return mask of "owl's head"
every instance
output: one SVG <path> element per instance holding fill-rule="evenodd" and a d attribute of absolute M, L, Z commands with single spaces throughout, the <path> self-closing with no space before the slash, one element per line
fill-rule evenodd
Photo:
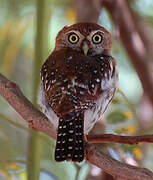
<path fill-rule="evenodd" d="M 65 26 L 58 34 L 56 38 L 56 43 L 55 50 L 58 50 L 62 48 L 69 48 L 80 52 L 86 55 L 106 54 L 109 54 L 112 46 L 112 39 L 110 33 L 103 27 L 97 24 L 93 23 L 77 23 L 70 26 Z"/>

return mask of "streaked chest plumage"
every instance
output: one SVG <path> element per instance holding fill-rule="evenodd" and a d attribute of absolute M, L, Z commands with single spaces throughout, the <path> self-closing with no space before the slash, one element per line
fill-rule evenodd
<path fill-rule="evenodd" d="M 117 74 L 115 68 L 115 60 L 110 56 L 103 55 L 87 56 L 83 55 L 79 52 L 68 49 L 64 49 L 59 51 L 55 51 L 48 59 L 44 64 L 42 68 L 41 74 L 43 86 L 42 85 L 39 97 L 41 104 L 43 110 L 51 121 L 57 129 L 59 118 L 68 113 L 74 111 L 80 111 L 80 110 L 84 112 L 84 130 L 86 134 L 92 128 L 94 124 L 100 117 L 105 110 L 107 106 L 112 99 L 116 88 Z"/>

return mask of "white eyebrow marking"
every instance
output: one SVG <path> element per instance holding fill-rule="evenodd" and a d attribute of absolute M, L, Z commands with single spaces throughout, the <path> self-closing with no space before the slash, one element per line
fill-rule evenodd
<path fill-rule="evenodd" d="M 71 30 L 67 32 L 66 35 L 69 35 L 70 33 L 74 33 L 78 35 L 79 39 L 84 39 L 86 37 L 78 31 L 74 30 Z"/>
<path fill-rule="evenodd" d="M 84 36 L 80 33 L 81 32 L 74 30 L 70 30 L 72 31 L 69 31 L 65 34 L 76 33 L 78 35 Z"/>
<path fill-rule="evenodd" d="M 94 34 L 96 34 L 98 32 L 100 32 L 103 36 L 104 34 L 105 33 L 101 30 L 94 30 L 96 31 L 92 31 L 87 37 L 88 41 L 89 39 L 90 41 Z"/>

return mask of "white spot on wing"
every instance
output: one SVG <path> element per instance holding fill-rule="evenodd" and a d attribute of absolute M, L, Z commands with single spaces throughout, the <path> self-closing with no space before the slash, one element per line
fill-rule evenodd
<path fill-rule="evenodd" d="M 72 56 L 69 56 L 68 58 L 69 60 L 72 59 Z"/>
<path fill-rule="evenodd" d="M 47 92 L 49 90 L 51 85 L 49 84 L 46 90 Z"/>

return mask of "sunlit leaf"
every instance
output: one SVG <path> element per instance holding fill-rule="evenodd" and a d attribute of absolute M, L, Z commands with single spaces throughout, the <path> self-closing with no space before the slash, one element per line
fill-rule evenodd
<path fill-rule="evenodd" d="M 123 150 L 126 152 L 128 152 L 132 153 L 133 151 L 133 149 L 138 148 L 142 147 L 140 146 L 142 145 L 131 145 L 133 146 L 125 144 L 121 144 L 120 146 L 122 149 Z"/>
<path fill-rule="evenodd" d="M 124 112 L 124 116 L 128 119 L 132 118 L 133 116 L 133 112 L 131 111 L 126 111 L 128 112 Z"/>
<path fill-rule="evenodd" d="M 137 160 L 141 160 L 143 157 L 143 153 L 141 149 L 137 147 L 135 147 L 132 151 L 132 152 Z"/>
<path fill-rule="evenodd" d="M 10 163 L 5 163 L 5 166 L 9 169 L 13 171 L 16 171 L 22 168 L 21 165 L 20 165 L 15 162 L 8 162 Z"/>
<path fill-rule="evenodd" d="M 67 20 L 71 22 L 75 22 L 76 20 L 76 10 L 73 8 L 71 8 L 67 10 L 65 14 Z"/>
<path fill-rule="evenodd" d="M 129 126 L 118 129 L 117 128 L 114 132 L 118 134 L 135 134 L 136 133 L 136 129 L 133 125 L 129 125 Z"/>

